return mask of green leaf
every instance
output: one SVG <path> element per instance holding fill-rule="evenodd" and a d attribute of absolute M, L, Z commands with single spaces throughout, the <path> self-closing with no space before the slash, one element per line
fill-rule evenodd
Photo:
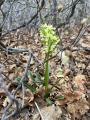
<path fill-rule="evenodd" d="M 16 77 L 16 79 L 19 83 L 21 79 L 21 77 L 17 76 L 19 77 Z"/>
<path fill-rule="evenodd" d="M 52 105 L 53 103 L 53 102 L 50 98 L 46 98 L 46 101 L 48 105 Z"/>
<path fill-rule="evenodd" d="M 63 100 L 64 98 L 64 96 L 62 95 L 58 96 L 57 95 L 56 99 Z"/>
<path fill-rule="evenodd" d="M 31 72 L 30 69 L 27 73 L 27 76 L 30 77 L 31 76 Z"/>
<path fill-rule="evenodd" d="M 30 71 L 29 70 L 27 74 L 28 76 L 29 77 L 33 80 L 31 81 L 35 81 L 35 78 L 32 72 Z"/>
<path fill-rule="evenodd" d="M 24 85 L 28 88 L 27 89 L 31 90 L 31 92 L 35 93 L 36 91 L 35 87 L 34 87 L 30 84 L 26 84 Z"/>
<path fill-rule="evenodd" d="M 43 84 L 43 80 L 41 79 L 41 75 L 38 73 L 35 74 L 35 79 L 33 80 L 36 80 L 32 82 L 34 83 L 39 83 Z"/>
<path fill-rule="evenodd" d="M 32 77 L 30 78 L 33 79 L 33 73 L 30 71 L 28 71 L 27 74 L 28 77 Z"/>

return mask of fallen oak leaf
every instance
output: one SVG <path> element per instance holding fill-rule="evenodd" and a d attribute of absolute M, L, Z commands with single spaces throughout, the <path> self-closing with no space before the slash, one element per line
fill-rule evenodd
<path fill-rule="evenodd" d="M 79 94 L 80 91 L 80 95 L 85 94 L 86 90 L 85 87 L 84 83 L 85 85 L 86 80 L 85 75 L 77 74 L 79 75 L 75 76 L 73 83 L 73 88 L 76 90 L 73 90 Z"/>
<path fill-rule="evenodd" d="M 76 85 L 84 84 L 86 80 L 85 75 L 79 74 L 76 76 L 75 75 L 74 82 Z"/>
<path fill-rule="evenodd" d="M 25 93 L 25 98 L 24 96 L 25 104 L 27 104 L 31 105 L 31 103 L 34 99 L 34 95 L 30 90 L 26 90 Z"/>
<path fill-rule="evenodd" d="M 80 116 L 85 114 L 89 109 L 89 105 L 85 98 L 83 99 L 78 100 L 80 101 L 76 101 L 67 105 L 67 108 L 68 112 L 72 114 L 74 119 L 77 118 L 81 117 Z"/>
<path fill-rule="evenodd" d="M 63 99 L 59 99 L 55 101 L 56 105 L 64 105 L 68 103 L 70 103 L 74 101 L 76 101 L 80 99 L 80 95 L 77 93 L 69 91 L 70 92 L 64 93 L 63 92 L 63 97 L 64 95 Z"/>

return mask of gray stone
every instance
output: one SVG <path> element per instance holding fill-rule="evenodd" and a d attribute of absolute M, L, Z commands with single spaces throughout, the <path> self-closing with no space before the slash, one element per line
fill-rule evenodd
<path fill-rule="evenodd" d="M 35 0 L 14 0 L 14 2 L 11 1 L 13 0 L 6 0 L 2 6 L 3 7 L 1 7 L 3 11 L 6 15 L 6 17 L 4 21 L 4 30 L 12 30 L 12 29 L 17 27 L 23 24 L 28 22 L 32 17 L 33 16 L 36 14 L 37 10 L 37 5 Z M 65 21 L 65 20 L 67 16 L 70 12 L 70 9 L 68 8 L 70 5 L 72 1 L 73 0 L 45 0 L 45 5 L 43 9 L 41 11 L 39 15 L 38 13 L 38 17 L 29 25 L 32 26 L 35 24 L 36 28 L 42 21 L 43 20 L 45 22 L 51 23 L 51 24 L 55 25 Z M 75 24 L 76 23 L 80 22 L 80 20 L 81 20 L 85 17 L 89 16 L 90 14 L 90 0 L 81 0 L 81 1 L 76 7 L 74 16 L 71 18 L 71 22 Z M 60 5 L 61 5 L 65 8 L 67 9 L 60 11 L 62 12 L 57 12 Z M 0 25 L 2 22 L 2 16 L 0 12 Z M 40 20 L 40 15 L 43 18 L 41 19 Z"/>

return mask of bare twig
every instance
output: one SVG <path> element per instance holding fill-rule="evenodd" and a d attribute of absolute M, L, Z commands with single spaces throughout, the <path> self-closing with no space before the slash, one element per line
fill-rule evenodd
<path fill-rule="evenodd" d="M 9 98 L 10 102 L 7 108 L 5 109 L 3 114 L 1 120 L 6 120 L 8 117 L 8 119 L 17 112 L 19 108 L 19 104 L 15 97 L 9 92 L 3 79 L 2 72 L 3 68 L 2 70 L 2 65 L 0 68 L 0 88 L 3 89 L 7 97 Z M 14 112 L 10 113 L 12 114 L 7 115 L 7 111 L 8 111 L 10 107 L 14 102 L 16 106 L 16 110 L 15 108 Z"/>
<path fill-rule="evenodd" d="M 78 34 L 71 45 L 75 46 L 79 41 L 82 36 L 83 36 L 86 31 L 89 26 L 90 28 L 90 24 L 86 25 L 85 27 L 83 26 L 82 25 L 78 33 Z"/>
<path fill-rule="evenodd" d="M 41 112 L 37 103 L 35 101 L 34 103 L 40 115 L 42 120 L 44 120 L 43 116 Z"/>
<path fill-rule="evenodd" d="M 26 80 L 28 69 L 29 66 L 30 68 L 31 57 L 32 59 L 32 54 L 31 53 L 33 52 L 29 51 L 29 56 L 25 70 L 25 71 L 20 81 L 20 83 L 17 88 L 15 92 L 14 91 L 14 96 L 21 87 L 23 82 L 27 81 Z"/>

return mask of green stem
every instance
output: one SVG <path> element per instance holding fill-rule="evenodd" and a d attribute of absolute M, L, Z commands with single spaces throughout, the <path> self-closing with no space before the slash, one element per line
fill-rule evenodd
<path fill-rule="evenodd" d="M 49 95 L 49 87 L 48 89 L 49 81 L 49 59 L 48 61 L 49 58 L 51 46 L 49 42 L 51 41 L 48 41 L 48 51 L 46 55 L 46 58 L 47 60 L 45 64 L 45 82 L 44 80 L 45 86 L 45 97 L 47 98 Z"/>
<path fill-rule="evenodd" d="M 45 86 L 45 90 L 46 94 L 48 94 L 48 90 L 49 78 L 49 63 L 50 62 L 46 61 L 45 66 L 45 82 L 44 80 Z"/>

